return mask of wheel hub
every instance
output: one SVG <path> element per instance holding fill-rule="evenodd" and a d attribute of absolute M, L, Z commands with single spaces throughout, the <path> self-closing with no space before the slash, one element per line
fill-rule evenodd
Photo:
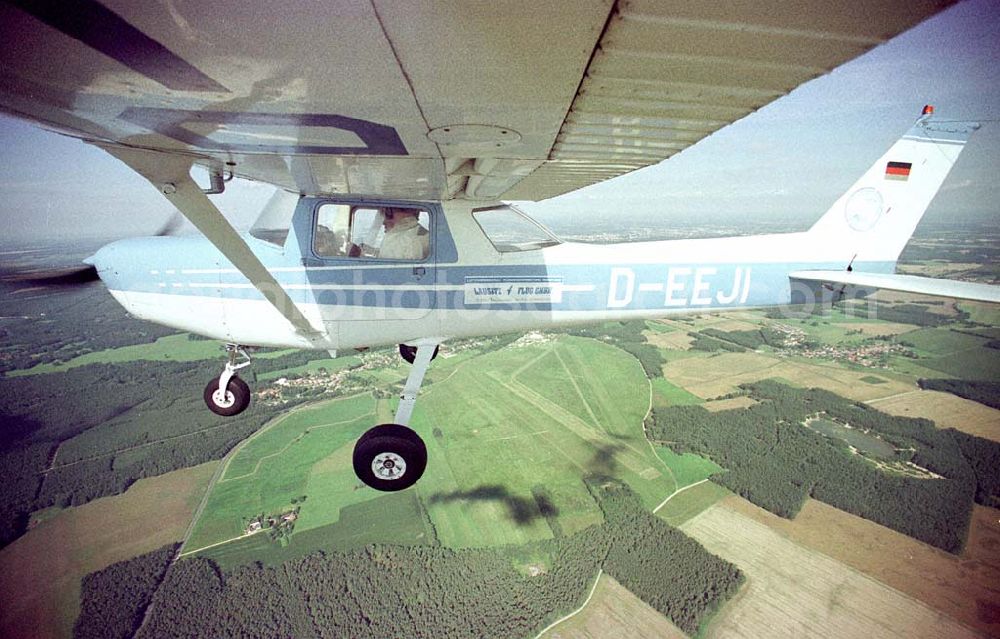
<path fill-rule="evenodd" d="M 229 408 L 235 403 L 235 395 L 230 391 L 223 392 L 217 389 L 212 395 L 212 399 L 216 405 L 222 408 Z"/>
<path fill-rule="evenodd" d="M 377 478 L 390 481 L 399 479 L 406 473 L 406 462 L 400 455 L 390 452 L 384 452 L 375 456 L 370 467 Z"/>

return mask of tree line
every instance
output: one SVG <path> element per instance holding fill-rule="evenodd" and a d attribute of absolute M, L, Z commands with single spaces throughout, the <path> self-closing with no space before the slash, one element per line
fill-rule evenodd
<path fill-rule="evenodd" d="M 123 492 L 135 481 L 223 457 L 235 445 L 300 399 L 276 405 L 255 402 L 244 414 L 229 418 L 218 417 L 205 408 L 201 395 L 206 382 L 219 373 L 219 362 L 133 362 L 93 364 L 54 373 L 0 379 L 0 471 L 7 479 L 0 488 L 0 546 L 5 545 L 24 532 L 29 512 L 51 506 L 77 506 L 96 498 Z M 326 355 L 317 351 L 302 351 L 276 358 L 254 360 L 257 372 L 286 369 Z"/>
<path fill-rule="evenodd" d="M 748 408 L 712 413 L 698 406 L 656 408 L 648 432 L 650 439 L 669 442 L 674 451 L 703 454 L 728 470 L 712 479 L 767 510 L 787 518 L 795 517 L 808 495 L 953 553 L 960 551 L 965 541 L 973 500 L 986 504 L 998 494 L 995 465 L 1000 459 L 1000 444 L 952 430 L 939 430 L 928 420 L 892 416 L 820 389 L 801 390 L 768 380 L 742 387 L 758 403 Z M 908 461 L 942 477 L 935 480 L 882 469 L 861 455 L 852 453 L 846 441 L 821 435 L 802 425 L 806 418 L 820 413 L 862 431 L 869 431 L 895 447 L 895 460 L 903 469 Z"/>
<path fill-rule="evenodd" d="M 750 350 L 755 350 L 765 345 L 774 348 L 783 348 L 787 334 L 768 327 L 741 331 L 724 331 L 713 328 L 705 328 L 700 333 L 692 334 L 697 338 L 707 337 L 738 345 Z"/>
<path fill-rule="evenodd" d="M 318 552 L 271 567 L 256 563 L 221 572 L 211 560 L 196 557 L 173 564 L 155 596 L 153 609 L 139 637 L 205 636 L 386 637 L 433 637 L 437 638 L 526 637 L 582 604 L 600 567 L 691 635 L 696 633 L 707 617 L 738 590 L 743 578 L 738 569 L 707 552 L 698 544 L 642 508 L 640 501 L 626 485 L 607 477 L 589 477 L 586 485 L 604 513 L 604 522 L 571 535 L 517 547 L 454 550 L 433 546 L 398 546 L 378 544 L 341 552 Z M 524 556 L 547 558 L 532 577 L 516 567 Z M 84 581 L 85 598 L 102 599 L 98 580 Z M 94 616 L 81 617 L 80 632 L 91 631 L 84 625 L 101 623 Z M 146 570 L 145 566 L 119 564 L 112 572 Z M 139 580 L 122 577 L 122 583 L 139 584 Z"/>
<path fill-rule="evenodd" d="M 7 319 L 0 349 L 0 372 L 30 368 L 38 364 L 67 361 L 89 352 L 152 342 L 177 330 L 130 318 L 124 308 L 113 299 L 102 286 L 94 285 L 85 287 L 60 289 L 58 295 L 26 296 L 0 295 L 0 311 Z M 81 335 L 81 327 L 85 327 L 85 334 Z M 8 287 L 0 285 L 0 292 Z"/>
<path fill-rule="evenodd" d="M 1000 409 L 1000 382 L 992 380 L 939 379 L 918 379 L 918 385 L 923 389 L 945 392 L 986 405 L 993 408 Z"/>
<path fill-rule="evenodd" d="M 110 566 L 85 576 L 82 581 L 81 590 L 80 612 L 75 624 L 73 634 L 75 639 L 124 639 L 133 636 L 141 623 L 144 613 L 169 566 L 177 547 L 171 544 L 154 551 Z"/>

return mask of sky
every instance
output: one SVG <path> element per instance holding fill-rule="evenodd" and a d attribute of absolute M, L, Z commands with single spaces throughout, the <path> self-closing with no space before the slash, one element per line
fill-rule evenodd
<path fill-rule="evenodd" d="M 933 104 L 940 118 L 973 119 L 982 122 L 927 214 L 927 221 L 1000 219 L 1000 0 L 968 0 L 951 8 L 859 58 L 811 82 L 658 165 L 545 202 L 528 205 L 527 210 L 546 217 L 573 215 L 585 229 L 587 221 L 618 214 L 626 224 L 726 221 L 742 218 L 790 220 L 793 227 L 807 228 L 914 122 L 924 104 Z M 37 128 L 23 122 L 0 116 L 0 236 L 9 240 L 69 239 L 75 237 L 122 237 L 155 233 L 174 211 L 149 183 L 97 148 Z M 268 185 L 234 182 L 216 202 L 239 229 L 247 227 L 272 191 Z"/>

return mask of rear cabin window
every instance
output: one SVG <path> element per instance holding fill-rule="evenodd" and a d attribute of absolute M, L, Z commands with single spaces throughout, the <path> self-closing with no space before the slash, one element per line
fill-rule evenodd
<path fill-rule="evenodd" d="M 321 205 L 317 210 L 313 235 L 313 250 L 316 256 L 323 258 L 345 258 L 420 261 L 427 259 L 430 253 L 429 212 L 423 209 L 407 207 L 356 205 L 331 203 Z"/>
<path fill-rule="evenodd" d="M 502 253 L 536 250 L 559 244 L 560 240 L 546 229 L 519 210 L 509 205 L 472 210 L 473 217 L 495 248 Z"/>

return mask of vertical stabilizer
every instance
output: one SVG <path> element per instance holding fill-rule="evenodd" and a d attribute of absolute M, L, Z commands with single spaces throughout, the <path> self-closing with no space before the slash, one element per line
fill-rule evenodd
<path fill-rule="evenodd" d="M 979 128 L 979 123 L 936 120 L 932 107 L 925 107 L 922 115 L 911 129 L 888 150 L 810 229 L 809 235 L 826 246 L 836 246 L 850 260 L 857 262 L 895 262 L 959 155 L 972 132 Z"/>

